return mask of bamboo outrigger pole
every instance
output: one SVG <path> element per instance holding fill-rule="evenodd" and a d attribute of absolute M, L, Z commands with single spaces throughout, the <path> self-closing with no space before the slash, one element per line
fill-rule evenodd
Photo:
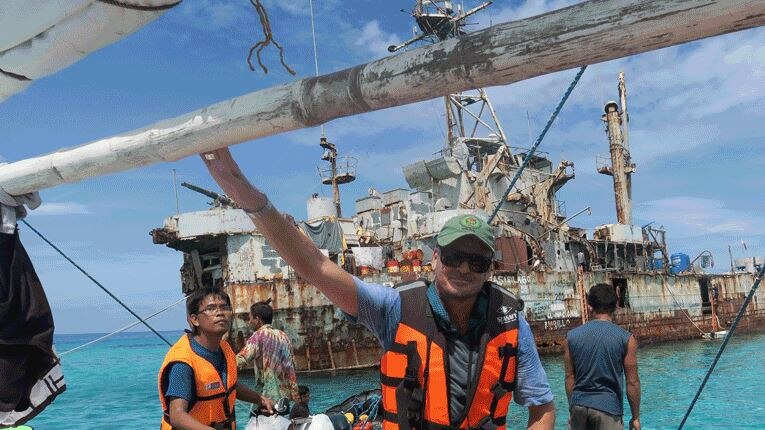
<path fill-rule="evenodd" d="M 14 196 L 84 179 L 167 161 L 287 131 L 314 126 L 341 117 L 430 99 L 448 94 L 481 87 L 506 84 L 587 64 L 592 64 L 765 24 L 765 0 L 649 0 L 636 1 L 593 0 L 527 19 L 496 25 L 474 33 L 336 72 L 254 92 L 131 132 L 51 154 L 0 166 L 0 187 Z"/>

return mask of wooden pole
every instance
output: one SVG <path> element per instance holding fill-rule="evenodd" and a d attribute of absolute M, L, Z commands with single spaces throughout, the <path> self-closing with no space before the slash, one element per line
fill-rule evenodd
<path fill-rule="evenodd" d="M 448 40 L 333 73 L 262 90 L 232 99 L 128 133 L 44 156 L 23 160 L 0 167 L 0 187 L 14 196 L 88 178 L 178 159 L 238 143 L 301 128 L 312 127 L 337 118 L 421 101 L 480 87 L 508 84 L 541 75 L 636 54 L 703 38 L 765 25 L 765 2 L 761 0 L 592 0 L 538 16 L 493 26 L 459 38 Z"/>

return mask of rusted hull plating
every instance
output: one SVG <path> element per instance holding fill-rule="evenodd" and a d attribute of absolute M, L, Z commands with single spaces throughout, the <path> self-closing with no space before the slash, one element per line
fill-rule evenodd
<path fill-rule="evenodd" d="M 589 286 L 602 282 L 615 286 L 623 294 L 615 315 L 616 322 L 634 334 L 641 344 L 645 344 L 687 339 L 702 338 L 702 332 L 712 332 L 712 316 L 710 303 L 704 299 L 713 296 L 713 287 L 717 288 L 719 296 L 716 312 L 723 328 L 728 328 L 739 310 L 754 281 L 753 274 L 738 273 L 734 275 L 684 275 L 672 276 L 657 273 L 611 274 L 604 272 L 584 273 L 584 286 Z M 567 332 L 583 323 L 580 296 L 574 292 L 575 281 L 573 273 L 536 273 L 532 280 L 527 280 L 529 293 L 523 294 L 523 282 L 510 283 L 509 289 L 520 294 L 526 303 L 526 316 L 531 325 L 540 351 L 549 353 L 562 351 L 562 342 Z M 738 327 L 737 332 L 765 331 L 765 293 L 760 289 L 748 307 Z"/>
<path fill-rule="evenodd" d="M 271 298 L 274 309 L 274 325 L 287 333 L 292 342 L 296 369 L 301 372 L 361 368 L 378 365 L 382 351 L 379 343 L 371 333 L 361 326 L 345 321 L 328 299 L 314 287 L 300 280 L 274 280 L 255 284 L 231 284 L 226 287 L 237 313 L 237 318 L 232 328 L 231 338 L 235 347 L 238 338 L 241 343 L 252 333 L 243 320 L 251 304 Z"/>
<path fill-rule="evenodd" d="M 734 275 L 687 275 L 671 276 L 659 273 L 633 273 L 583 272 L 583 285 L 588 287 L 601 282 L 615 285 L 621 297 L 615 321 L 636 335 L 641 344 L 687 339 L 701 338 L 701 332 L 712 332 L 711 308 L 704 298 L 713 294 L 713 286 L 720 292 L 717 311 L 723 329 L 729 327 L 754 280 L 753 275 L 741 273 Z M 277 280 L 254 284 L 231 284 L 226 287 L 239 314 L 243 316 L 251 303 L 272 297 L 277 325 L 285 330 L 292 341 L 297 371 L 323 371 L 377 366 L 382 351 L 379 343 L 368 330 L 343 320 L 333 305 L 314 287 L 300 280 Z M 559 353 L 567 331 L 584 323 L 581 310 L 583 300 L 576 287 L 576 272 L 532 272 L 527 275 L 519 274 L 496 275 L 494 280 L 525 300 L 525 316 L 532 327 L 540 353 Z M 761 289 L 750 304 L 738 328 L 738 332 L 765 331 L 765 294 Z M 392 284 L 416 279 L 420 274 L 380 274 L 365 278 L 370 282 Z M 250 332 L 243 320 L 237 319 L 232 332 L 232 339 L 246 339 Z"/>

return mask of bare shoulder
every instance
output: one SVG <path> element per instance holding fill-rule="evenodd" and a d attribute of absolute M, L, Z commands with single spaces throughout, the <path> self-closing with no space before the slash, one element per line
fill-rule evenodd
<path fill-rule="evenodd" d="M 639 347 L 638 341 L 635 335 L 634 334 L 630 334 L 627 343 L 628 350 L 629 349 L 631 348 L 635 350 Z"/>

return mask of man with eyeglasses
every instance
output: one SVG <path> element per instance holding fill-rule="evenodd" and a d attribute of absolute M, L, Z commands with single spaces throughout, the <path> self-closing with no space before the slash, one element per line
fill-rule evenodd
<path fill-rule="evenodd" d="M 204 288 L 192 292 L 187 299 L 187 318 L 192 330 L 187 332 L 170 348 L 160 369 L 158 377 L 159 396 L 163 411 L 161 430 L 236 430 L 235 399 L 260 404 L 273 413 L 273 402 L 237 382 L 237 369 L 235 355 L 223 336 L 230 330 L 233 315 L 229 296 L 222 289 Z"/>
<path fill-rule="evenodd" d="M 539 358 L 530 328 L 520 312 L 518 301 L 507 291 L 489 282 L 494 249 L 494 237 L 490 227 L 477 216 L 465 215 L 450 219 L 438 234 L 432 260 L 435 279 L 432 283 L 417 282 L 393 289 L 380 285 L 366 283 L 347 273 L 321 253 L 314 243 L 277 211 L 262 192 L 250 184 L 226 148 L 201 155 L 212 176 L 225 192 L 247 213 L 266 240 L 299 275 L 322 292 L 352 320 L 359 322 L 375 333 L 386 351 L 381 362 L 383 429 L 390 430 L 465 428 L 504 429 L 506 415 L 511 398 L 529 409 L 527 429 L 553 429 L 555 417 L 553 396 Z"/>

